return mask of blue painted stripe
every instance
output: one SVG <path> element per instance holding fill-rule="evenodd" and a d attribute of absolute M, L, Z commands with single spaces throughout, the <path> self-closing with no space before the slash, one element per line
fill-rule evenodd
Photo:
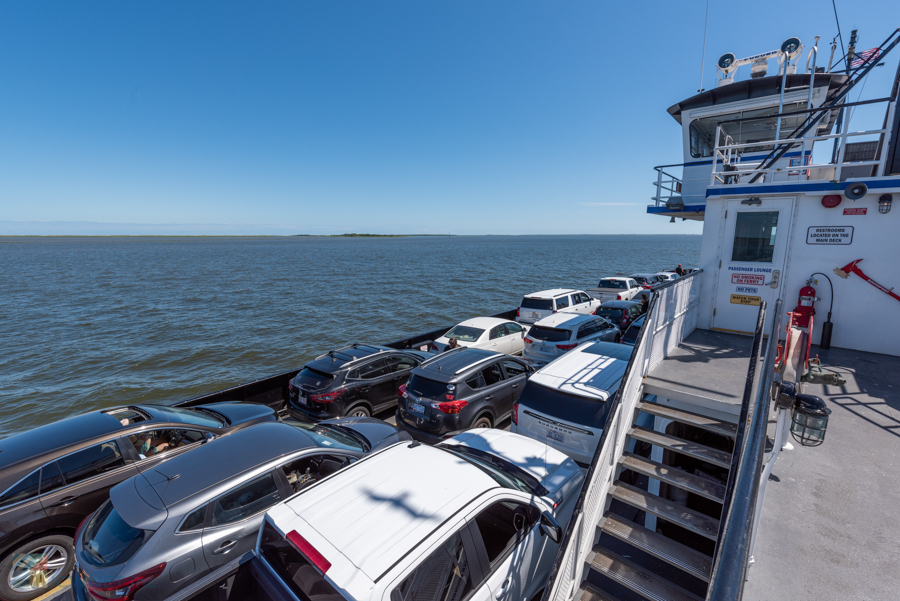
<path fill-rule="evenodd" d="M 665 206 L 655 207 L 647 207 L 647 213 L 650 214 L 670 213 L 674 214 L 681 213 L 698 212 L 700 213 L 705 212 L 705 204 L 701 204 L 699 205 L 685 205 L 684 211 L 677 211 L 669 209 Z"/>
<path fill-rule="evenodd" d="M 706 197 L 727 195 L 764 194 L 792 192 L 842 192 L 849 184 L 859 182 L 840 182 L 824 181 L 822 182 L 807 182 L 787 183 L 776 185 L 769 184 L 763 185 L 735 184 L 731 186 L 719 186 L 707 189 Z M 900 188 L 900 177 L 889 177 L 869 181 L 861 180 L 870 189 Z"/>

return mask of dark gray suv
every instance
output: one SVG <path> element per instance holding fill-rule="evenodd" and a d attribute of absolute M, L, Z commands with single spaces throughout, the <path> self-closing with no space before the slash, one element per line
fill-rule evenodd
<path fill-rule="evenodd" d="M 494 427 L 508 417 L 527 379 L 535 370 L 520 358 L 481 349 L 461 348 L 445 352 L 414 369 L 409 380 L 400 390 L 401 397 L 396 415 L 397 425 L 419 441 L 434 444 L 463 430 Z"/>

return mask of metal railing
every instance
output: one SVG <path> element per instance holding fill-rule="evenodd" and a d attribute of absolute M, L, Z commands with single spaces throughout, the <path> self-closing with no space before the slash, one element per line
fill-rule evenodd
<path fill-rule="evenodd" d="M 611 399 L 601 437 L 589 468 L 572 517 L 567 527 L 541 601 L 572 601 L 583 580 L 586 559 L 593 546 L 598 522 L 605 508 L 608 490 L 616 471 L 616 465 L 626 447 L 627 433 L 631 427 L 637 404 L 643 398 L 643 378 L 696 328 L 701 269 L 654 290 L 646 316 L 619 387 Z"/>
<path fill-rule="evenodd" d="M 687 198 L 695 198 L 700 202 L 705 202 L 705 194 L 683 196 L 682 191 L 684 183 L 689 182 L 705 182 L 707 178 L 701 178 L 686 180 L 671 173 L 666 171 L 666 169 L 675 168 L 683 168 L 685 164 L 680 164 L 665 165 L 653 167 L 657 173 L 657 177 L 654 183 L 656 190 L 655 194 L 651 199 L 656 207 L 665 206 L 668 200 L 676 197 Z"/>
<path fill-rule="evenodd" d="M 764 491 L 761 484 L 769 409 L 776 357 L 782 302 L 779 298 L 775 305 L 774 318 L 767 333 L 762 332 L 766 313 L 766 302 L 761 303 L 755 333 L 732 460 L 706 599 L 710 601 L 739 601 L 742 596 L 751 554 L 756 521 L 758 517 L 757 506 L 762 503 Z M 761 357 L 764 343 L 766 347 L 765 355 Z M 765 343 L 764 335 L 769 338 Z"/>

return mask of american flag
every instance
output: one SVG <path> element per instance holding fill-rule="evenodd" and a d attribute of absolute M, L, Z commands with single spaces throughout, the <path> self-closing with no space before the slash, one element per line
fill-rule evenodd
<path fill-rule="evenodd" d="M 851 63 L 851 68 L 856 68 L 864 63 L 868 59 L 871 57 L 872 61 L 869 62 L 874 62 L 880 54 L 880 48 L 874 48 L 862 52 L 857 55 Z"/>

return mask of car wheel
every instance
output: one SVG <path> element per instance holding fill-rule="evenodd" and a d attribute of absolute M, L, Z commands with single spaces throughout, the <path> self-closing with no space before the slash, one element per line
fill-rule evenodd
<path fill-rule="evenodd" d="M 487 416 L 481 416 L 473 424 L 472 428 L 491 428 L 492 426 L 490 418 Z"/>
<path fill-rule="evenodd" d="M 74 551 L 72 538 L 64 535 L 50 535 L 33 540 L 21 545 L 9 553 L 0 563 L 0 598 L 9 601 L 27 601 L 33 599 L 58 586 L 71 572 L 74 562 Z"/>
<path fill-rule="evenodd" d="M 352 417 L 370 417 L 371 413 L 367 407 L 363 405 L 358 405 L 354 407 L 347 411 L 346 415 Z"/>

